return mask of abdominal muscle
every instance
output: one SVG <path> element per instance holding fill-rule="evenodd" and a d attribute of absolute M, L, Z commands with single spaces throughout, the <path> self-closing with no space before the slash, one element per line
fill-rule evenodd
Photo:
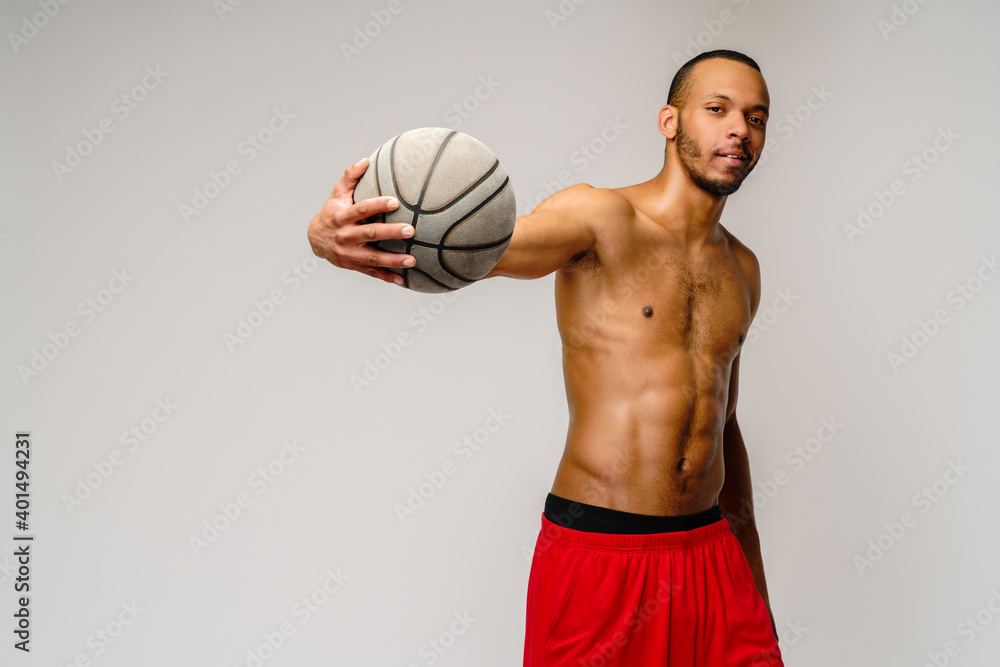
<path fill-rule="evenodd" d="M 711 359 L 699 358 L 684 348 L 666 347 L 656 354 L 624 344 L 610 350 L 565 350 L 564 365 L 570 420 L 566 445 L 551 492 L 570 500 L 638 514 L 669 516 L 697 513 L 715 506 L 724 480 L 722 440 L 728 372 L 721 371 Z"/>

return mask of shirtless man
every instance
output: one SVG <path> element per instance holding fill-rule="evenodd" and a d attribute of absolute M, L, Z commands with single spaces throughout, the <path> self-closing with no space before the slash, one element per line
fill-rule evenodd
<path fill-rule="evenodd" d="M 730 51 L 714 51 L 694 58 L 677 72 L 657 123 L 667 142 L 663 169 L 648 182 L 612 190 L 576 185 L 550 196 L 529 215 L 518 217 L 507 252 L 487 277 L 538 278 L 556 271 L 555 292 L 570 421 L 564 452 L 546 503 L 529 582 L 524 665 L 620 666 L 687 665 L 781 665 L 752 508 L 748 457 L 735 415 L 741 347 L 760 302 L 760 273 L 756 256 L 719 223 L 725 202 L 754 167 L 764 146 L 770 96 L 757 64 L 745 55 Z M 383 267 L 403 268 L 410 257 L 376 250 L 366 242 L 412 235 L 406 224 L 358 224 L 371 214 L 395 209 L 399 204 L 387 196 L 352 204 L 352 192 L 368 164 L 364 160 L 346 170 L 323 209 L 312 219 L 308 235 L 315 254 L 338 266 L 397 283 L 399 276 Z"/>

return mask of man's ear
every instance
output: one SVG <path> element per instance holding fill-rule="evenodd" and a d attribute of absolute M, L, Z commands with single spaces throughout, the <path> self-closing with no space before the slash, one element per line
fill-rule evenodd
<path fill-rule="evenodd" d="M 674 139 L 676 135 L 676 126 L 679 115 L 679 109 L 669 104 L 662 107 L 658 115 L 658 130 L 668 139 Z"/>

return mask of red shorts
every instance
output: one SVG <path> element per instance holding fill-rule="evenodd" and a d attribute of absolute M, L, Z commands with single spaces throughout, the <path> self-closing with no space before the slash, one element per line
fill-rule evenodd
<path fill-rule="evenodd" d="M 543 516 L 529 578 L 524 663 L 525 667 L 779 667 L 783 665 L 765 604 L 756 588 L 747 560 L 726 519 L 684 532 L 626 535 L 585 532 L 559 526 Z"/>

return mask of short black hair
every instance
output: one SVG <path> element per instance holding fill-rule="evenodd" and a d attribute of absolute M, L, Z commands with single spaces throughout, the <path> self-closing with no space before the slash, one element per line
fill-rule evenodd
<path fill-rule="evenodd" d="M 702 61 L 715 58 L 730 60 L 746 64 L 761 73 L 760 67 L 754 60 L 745 54 L 730 50 L 721 49 L 706 52 L 694 57 L 682 66 L 675 75 L 670 86 L 667 104 L 681 109 L 686 104 L 691 85 L 691 73 L 695 65 Z"/>

